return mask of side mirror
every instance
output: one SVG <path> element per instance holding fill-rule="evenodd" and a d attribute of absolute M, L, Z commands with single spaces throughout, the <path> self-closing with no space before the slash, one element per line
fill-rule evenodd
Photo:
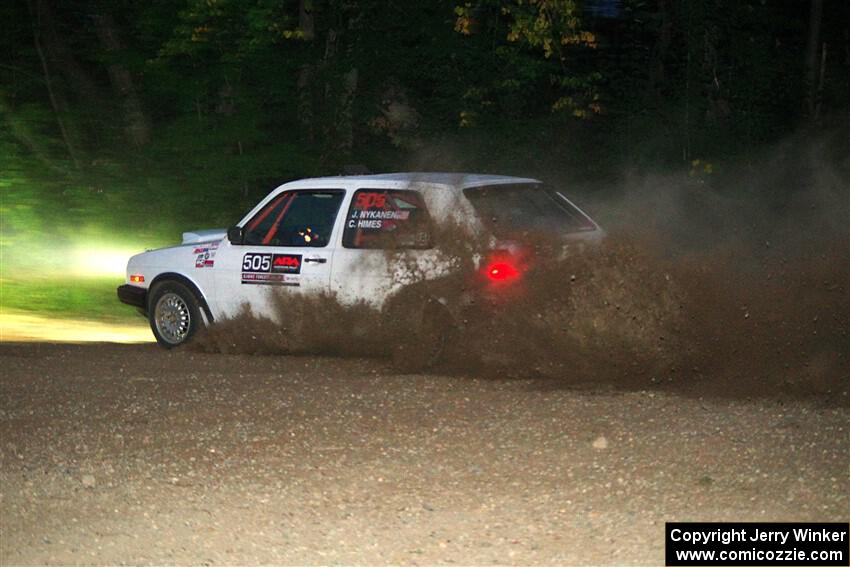
<path fill-rule="evenodd" d="M 227 231 L 227 238 L 232 244 L 241 245 L 243 242 L 244 237 L 243 228 L 238 226 L 232 226 Z"/>

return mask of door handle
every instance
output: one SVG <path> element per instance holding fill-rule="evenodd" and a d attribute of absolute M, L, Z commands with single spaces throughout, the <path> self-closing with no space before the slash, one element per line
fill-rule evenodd
<path fill-rule="evenodd" d="M 302 260 L 306 263 L 313 263 L 322 264 L 327 263 L 327 259 L 326 258 L 318 257 L 306 257 Z"/>

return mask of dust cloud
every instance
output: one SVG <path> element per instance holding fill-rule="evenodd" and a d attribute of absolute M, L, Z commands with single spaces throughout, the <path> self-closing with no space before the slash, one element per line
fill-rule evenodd
<path fill-rule="evenodd" d="M 195 349 L 225 353 L 312 354 L 389 357 L 400 370 L 539 380 L 540 386 L 572 388 L 671 389 L 696 395 L 748 397 L 815 397 L 841 405 L 850 404 L 850 161 L 831 160 L 824 166 L 823 147 L 800 153 L 794 144 L 763 162 L 713 176 L 626 176 L 622 184 L 603 198 L 589 199 L 588 211 L 608 230 L 608 238 L 594 246 L 549 246 L 548 239 L 536 238 L 526 245 L 534 259 L 517 285 L 490 294 L 471 265 L 479 246 L 448 247 L 464 269 L 448 278 L 415 286 L 379 311 L 362 304 L 343 307 L 331 295 L 311 298 L 281 294 L 275 299 L 281 325 L 246 311 L 236 318 L 219 323 L 198 339 Z M 419 314 L 427 298 L 439 298 L 441 323 L 435 325 Z M 410 354 L 411 343 L 427 345 L 429 357 L 418 362 Z M 397 317 L 399 311 L 418 316 Z"/>

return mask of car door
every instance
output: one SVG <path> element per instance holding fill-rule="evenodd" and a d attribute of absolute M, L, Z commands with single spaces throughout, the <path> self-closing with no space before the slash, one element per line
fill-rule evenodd
<path fill-rule="evenodd" d="M 242 243 L 223 242 L 216 257 L 215 274 L 217 303 L 226 317 L 233 317 L 247 304 L 255 315 L 279 319 L 278 314 L 274 313 L 272 298 L 273 293 L 303 293 L 316 294 L 329 291 L 331 268 L 334 252 L 334 231 L 337 217 L 345 192 L 339 189 L 306 189 L 280 192 L 243 225 Z"/>
<path fill-rule="evenodd" d="M 420 261 L 433 258 L 429 215 L 420 193 L 412 190 L 373 188 L 366 187 L 354 192 L 343 223 L 342 245 L 335 253 L 331 290 L 343 303 L 364 302 L 377 307 L 392 293 L 407 285 L 430 275 L 429 266 L 420 266 Z"/>

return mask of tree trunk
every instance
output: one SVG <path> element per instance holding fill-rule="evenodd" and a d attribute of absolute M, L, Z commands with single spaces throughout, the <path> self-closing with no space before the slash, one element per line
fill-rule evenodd
<path fill-rule="evenodd" d="M 811 0 L 810 5 L 810 17 L 807 44 L 805 56 L 805 76 L 804 80 L 805 94 L 805 108 L 806 114 L 811 120 L 815 119 L 817 108 L 817 75 L 819 67 L 819 61 L 820 33 L 822 22 L 823 0 Z"/>
<path fill-rule="evenodd" d="M 354 143 L 353 128 L 353 112 L 354 100 L 358 84 L 358 68 L 353 68 L 343 76 L 342 85 L 342 90 L 338 106 L 337 137 L 338 148 L 348 157 L 351 153 Z"/>
<path fill-rule="evenodd" d="M 314 117 L 313 107 L 314 105 L 313 89 L 314 71 L 314 66 L 310 64 L 304 64 L 299 72 L 297 83 L 298 91 L 298 105 L 299 113 L 298 118 L 310 143 L 315 142 Z"/>
<path fill-rule="evenodd" d="M 86 103 L 100 106 L 106 102 L 103 92 L 97 84 L 79 63 L 57 28 L 55 16 L 49 2 L 36 0 L 37 12 L 46 58 L 64 77 L 76 99 Z"/>
<path fill-rule="evenodd" d="M 41 20 L 39 16 L 40 12 L 37 6 L 35 11 L 30 3 L 29 5 L 31 16 L 34 16 L 33 27 L 33 35 L 34 45 L 41 64 L 45 83 L 49 98 L 60 133 L 68 153 L 76 169 L 79 169 L 80 165 L 74 145 L 71 141 L 63 118 L 63 111 L 68 106 L 64 104 L 60 105 L 58 96 L 53 87 L 52 79 L 45 55 L 41 43 Z"/>
<path fill-rule="evenodd" d="M 130 72 L 122 65 L 114 61 L 107 66 L 107 68 L 113 88 L 120 102 L 124 119 L 125 131 L 128 141 L 135 147 L 143 147 L 150 139 L 150 123 L 144 111 Z M 94 15 L 95 29 L 101 44 L 108 53 L 114 55 L 123 49 L 117 27 L 110 14 Z"/>
<path fill-rule="evenodd" d="M 312 3 L 313 5 L 313 0 L 300 0 L 299 5 L 299 29 L 303 35 L 304 39 L 309 41 L 313 39 L 315 34 L 315 28 Z"/>
<path fill-rule="evenodd" d="M 43 0 L 35 0 L 36 16 L 39 22 L 40 38 L 47 65 L 53 71 L 53 79 L 61 77 L 63 81 L 53 80 L 54 92 L 60 107 L 67 106 L 66 98 L 63 93 L 67 91 L 68 99 L 81 103 L 76 107 L 73 119 L 69 116 L 65 123 L 68 136 L 75 148 L 80 148 L 92 141 L 97 145 L 97 140 L 108 121 L 102 110 L 107 107 L 108 101 L 102 89 L 92 77 L 89 72 L 85 70 L 69 47 L 61 31 L 51 2 Z"/>
<path fill-rule="evenodd" d="M 817 84 L 813 117 L 814 121 L 818 122 L 820 119 L 821 110 L 823 98 L 823 92 L 825 80 L 825 76 L 827 53 L 827 44 L 824 42 L 822 46 L 820 62 L 820 70 Z"/>
<path fill-rule="evenodd" d="M 314 64 L 305 63 L 299 72 L 297 81 L 298 95 L 299 119 L 303 127 L 308 139 L 312 144 L 315 140 L 312 89 L 315 71 Z M 299 28 L 305 41 L 312 41 L 315 36 L 315 26 L 311 0 L 299 0 Z"/>
<path fill-rule="evenodd" d="M 672 19 L 670 15 L 670 8 L 668 0 L 659 0 L 658 7 L 661 19 L 658 39 L 655 46 L 652 59 L 650 66 L 650 88 L 659 93 L 663 88 L 666 81 L 666 69 L 665 65 L 671 41 L 672 31 Z"/>

